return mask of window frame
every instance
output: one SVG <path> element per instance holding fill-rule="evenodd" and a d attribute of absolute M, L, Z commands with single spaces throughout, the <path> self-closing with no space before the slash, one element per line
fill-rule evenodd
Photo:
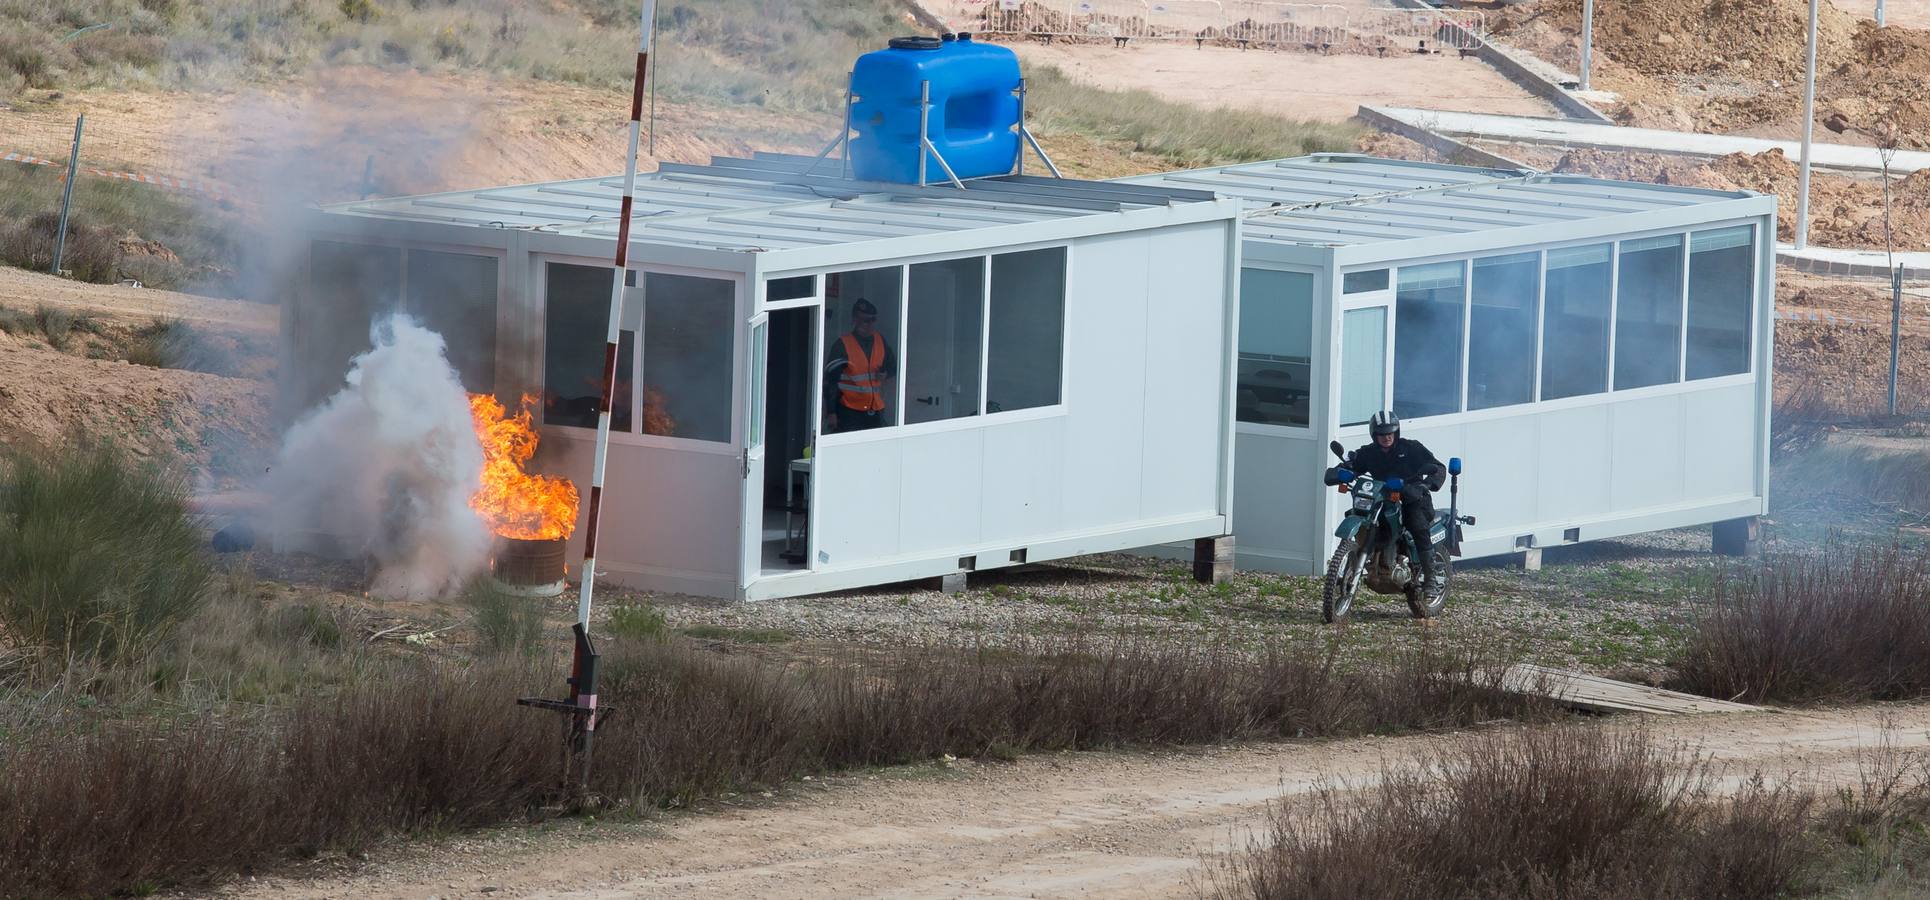
<path fill-rule="evenodd" d="M 1731 387 L 1760 381 L 1760 346 L 1765 340 L 1761 320 L 1766 299 L 1763 295 L 1764 229 L 1761 216 L 1730 216 L 1702 221 L 1537 243 L 1491 245 L 1455 253 L 1351 263 L 1335 267 L 1332 289 L 1337 290 L 1348 273 L 1461 261 L 1470 277 L 1473 260 L 1490 256 L 1535 253 L 1539 257 L 1536 301 L 1534 398 L 1531 402 L 1479 410 L 1466 409 L 1469 364 L 1466 358 L 1472 283 L 1464 282 L 1463 323 L 1462 408 L 1459 412 L 1412 418 L 1406 421 L 1434 425 L 1455 425 L 1639 399 Z M 1676 381 L 1619 390 L 1614 388 L 1615 324 L 1620 306 L 1620 276 L 1622 244 L 1626 241 L 1673 236 L 1684 241 L 1681 266 L 1681 354 Z M 1609 287 L 1607 369 L 1604 390 L 1551 400 L 1542 396 L 1542 374 L 1545 363 L 1547 253 L 1564 249 L 1606 244 L 1609 248 Z M 1745 372 L 1688 380 L 1686 367 L 1689 277 L 1693 253 L 1690 242 L 1695 233 L 1745 226 L 1752 226 L 1755 240 L 1750 271 L 1749 333 L 1752 343 Z M 1394 354 L 1394 299 L 1397 273 L 1384 291 L 1337 295 L 1334 300 L 1330 345 L 1338 351 L 1345 312 L 1378 305 L 1388 307 L 1387 371 L 1381 408 L 1391 403 Z M 1336 436 L 1364 433 L 1364 426 L 1340 424 L 1338 401 L 1340 357 L 1334 354 L 1324 368 L 1326 376 L 1336 381 L 1327 391 L 1334 405 L 1325 419 Z"/>
<path fill-rule="evenodd" d="M 641 384 L 646 315 L 640 307 L 633 341 L 634 379 L 632 424 L 639 431 L 610 431 L 611 444 L 737 457 L 743 453 L 747 427 L 741 412 L 748 389 L 743 363 L 749 342 L 747 309 L 749 273 L 635 262 L 625 269 L 643 282 L 651 272 L 727 281 L 733 283 L 731 429 L 729 440 L 713 441 L 642 433 Z M 554 263 L 610 269 L 609 261 L 562 253 L 530 252 L 529 257 L 530 296 L 537 298 L 532 308 L 535 386 L 547 388 L 547 350 L 549 297 L 547 290 L 547 265 Z M 555 436 L 574 440 L 595 441 L 596 428 L 541 423 L 545 438 Z M 647 286 L 628 287 L 624 290 L 647 290 Z"/>
<path fill-rule="evenodd" d="M 809 275 L 818 277 L 819 297 L 806 300 L 763 302 L 759 308 L 769 310 L 822 303 L 824 277 L 832 273 L 883 268 L 899 268 L 899 322 L 894 346 L 899 354 L 899 376 L 893 379 L 896 408 L 902 411 L 899 423 L 862 431 L 831 434 L 817 433 L 817 446 L 821 449 L 1067 416 L 1067 395 L 1076 337 L 1071 327 L 1072 299 L 1076 295 L 1075 282 L 1077 242 L 1062 239 L 966 250 L 759 273 L 760 281 Z M 910 266 L 970 258 L 982 259 L 981 323 L 978 413 L 953 418 L 909 424 L 902 420 L 909 357 L 904 343 L 909 324 Z M 1048 249 L 1063 249 L 1065 264 L 1061 310 L 1061 358 L 1057 404 L 996 412 L 987 411 L 991 322 L 991 261 L 994 256 Z M 814 365 L 821 372 L 824 363 L 825 339 L 815 349 Z"/>

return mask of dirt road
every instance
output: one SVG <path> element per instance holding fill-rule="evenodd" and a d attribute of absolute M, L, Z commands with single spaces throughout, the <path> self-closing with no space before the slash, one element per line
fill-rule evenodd
<path fill-rule="evenodd" d="M 1015 42 L 1008 45 L 1028 63 L 1054 65 L 1079 82 L 1114 90 L 1141 88 L 1171 100 L 1205 106 L 1237 106 L 1305 120 L 1342 121 L 1352 117 L 1363 104 L 1537 116 L 1554 115 L 1552 108 L 1481 61 L 1447 55 L 1374 57 L 1362 55 L 1259 51 L 1156 44 L 1132 45 L 1120 50 L 1105 46 Z"/>
<path fill-rule="evenodd" d="M 1131 754 L 1075 754 L 1028 758 L 1012 764 L 968 763 L 802 782 L 772 799 L 740 798 L 636 828 L 565 829 L 536 836 L 520 831 L 383 854 L 357 871 L 313 879 L 268 878 L 222 892 L 222 896 L 294 898 L 350 897 L 397 898 L 509 897 L 596 900 L 641 897 L 1166 897 L 1191 895 L 1206 862 L 1241 844 L 1263 820 L 1268 802 L 1338 777 L 1355 786 L 1371 784 L 1384 763 L 1412 759 L 1441 743 L 1441 737 L 1401 737 Z M 1813 776 L 1826 783 L 1854 780 L 1857 752 L 1878 742 L 1883 712 L 1864 708 L 1842 711 L 1734 715 L 1654 721 L 1659 738 L 1696 744 L 1737 778 L 1759 770 L 1772 777 Z M 1930 749 L 1930 705 L 1892 707 L 1897 746 Z"/>

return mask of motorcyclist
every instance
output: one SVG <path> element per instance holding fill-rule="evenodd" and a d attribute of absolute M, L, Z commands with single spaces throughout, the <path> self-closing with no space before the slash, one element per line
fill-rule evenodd
<path fill-rule="evenodd" d="M 1400 438 L 1400 419 L 1391 411 L 1384 410 L 1373 414 L 1369 424 L 1373 442 L 1357 449 L 1348 458 L 1346 466 L 1358 473 L 1370 474 L 1382 480 L 1399 478 L 1411 487 L 1401 492 L 1403 526 L 1412 539 L 1419 558 L 1415 560 L 1424 574 L 1424 589 L 1430 597 L 1435 596 L 1440 588 L 1434 564 L 1430 530 L 1435 514 L 1430 493 L 1445 484 L 1445 468 L 1425 446 L 1417 440 Z"/>

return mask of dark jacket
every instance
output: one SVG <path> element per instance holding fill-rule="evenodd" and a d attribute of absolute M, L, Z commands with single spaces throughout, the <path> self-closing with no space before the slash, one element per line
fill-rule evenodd
<path fill-rule="evenodd" d="M 1377 443 L 1370 443 L 1351 453 L 1351 468 L 1358 473 L 1370 474 L 1383 480 L 1399 477 L 1408 483 L 1426 483 L 1430 489 L 1437 490 L 1445 478 L 1445 468 L 1427 448 L 1418 441 L 1398 437 L 1393 446 L 1385 451 Z"/>

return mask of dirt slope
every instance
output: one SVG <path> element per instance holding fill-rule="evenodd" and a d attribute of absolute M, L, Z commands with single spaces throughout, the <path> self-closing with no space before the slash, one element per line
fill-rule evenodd
<path fill-rule="evenodd" d="M 1412 759 L 1438 745 L 1442 738 L 1410 737 L 1140 754 L 1071 754 L 1000 764 L 956 763 L 926 775 L 844 776 L 785 788 L 783 799 L 734 801 L 700 815 L 674 816 L 646 828 L 530 835 L 521 831 L 453 842 L 432 850 L 402 848 L 351 874 L 301 879 L 271 878 L 222 892 L 222 896 L 294 898 L 514 897 L 595 900 L 646 897 L 1186 897 L 1208 861 L 1247 840 L 1271 801 L 1337 777 L 1352 785 L 1370 784 L 1385 762 Z M 1812 774 L 1824 784 L 1848 783 L 1856 777 L 1855 752 L 1878 741 L 1880 710 L 1867 708 L 1842 711 L 1752 714 L 1657 721 L 1660 737 L 1693 743 L 1722 762 L 1730 776 Z M 1908 748 L 1930 748 L 1930 705 L 1894 707 L 1896 743 Z"/>

